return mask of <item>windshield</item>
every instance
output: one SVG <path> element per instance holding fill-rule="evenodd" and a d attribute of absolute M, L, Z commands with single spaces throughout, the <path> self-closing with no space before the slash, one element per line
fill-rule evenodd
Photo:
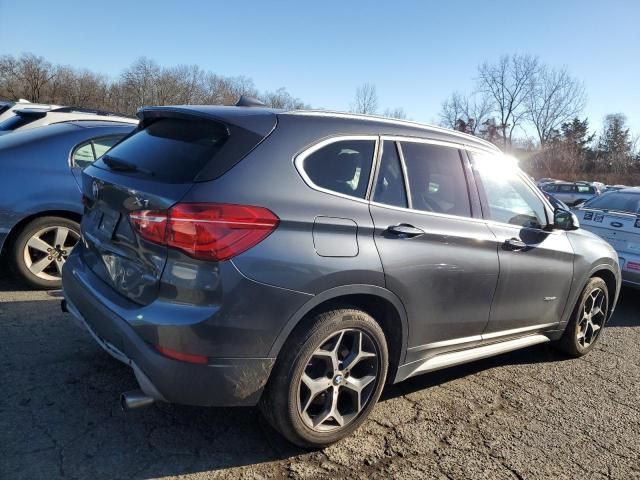
<path fill-rule="evenodd" d="M 632 213 L 640 213 L 640 192 L 608 192 L 585 203 L 584 208 L 594 209 L 609 210 Z"/>

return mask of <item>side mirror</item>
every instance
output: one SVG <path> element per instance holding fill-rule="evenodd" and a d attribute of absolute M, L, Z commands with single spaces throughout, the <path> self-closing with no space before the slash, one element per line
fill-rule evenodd
<path fill-rule="evenodd" d="M 580 227 L 578 218 L 574 213 L 567 210 L 561 209 L 556 209 L 554 212 L 554 220 L 553 227 L 557 229 L 569 231 L 578 229 Z"/>

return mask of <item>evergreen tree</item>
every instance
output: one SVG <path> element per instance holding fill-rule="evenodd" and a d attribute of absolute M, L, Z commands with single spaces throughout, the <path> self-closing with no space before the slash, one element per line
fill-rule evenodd
<path fill-rule="evenodd" d="M 605 117 L 604 128 L 599 140 L 598 147 L 598 163 L 600 167 L 618 173 L 625 173 L 631 165 L 633 158 L 632 142 L 631 142 L 629 129 L 626 125 L 626 116 L 619 113 L 617 114 L 610 114 Z"/>

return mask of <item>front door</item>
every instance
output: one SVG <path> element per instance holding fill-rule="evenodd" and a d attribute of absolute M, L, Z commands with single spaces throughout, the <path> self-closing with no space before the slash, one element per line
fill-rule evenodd
<path fill-rule="evenodd" d="M 495 246 L 495 237 L 483 220 L 473 217 L 465 172 L 465 161 L 457 148 L 414 141 L 401 141 L 385 140 L 382 144 L 382 152 L 379 169 L 373 188 L 371 212 L 375 227 L 374 239 L 382 261 L 387 288 L 399 296 L 405 306 L 409 322 L 409 341 L 408 362 L 419 359 L 441 348 L 458 348 L 479 342 L 488 320 L 491 303 L 498 277 L 498 258 Z"/>
<path fill-rule="evenodd" d="M 548 229 L 548 212 L 541 197 L 518 169 L 498 164 L 498 159 L 472 154 L 475 176 L 478 182 L 483 204 L 484 216 L 489 220 L 488 225 L 495 235 L 500 265 L 500 275 L 485 335 L 491 337 L 501 333 L 518 333 L 511 330 L 525 332 L 553 326 L 560 321 L 572 283 L 574 253 L 565 231 Z"/>

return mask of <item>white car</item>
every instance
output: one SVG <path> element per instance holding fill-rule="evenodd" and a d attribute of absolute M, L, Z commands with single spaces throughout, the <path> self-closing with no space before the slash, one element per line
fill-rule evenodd
<path fill-rule="evenodd" d="M 640 288 L 640 187 L 607 192 L 587 202 L 574 212 L 579 220 L 581 227 L 598 235 L 610 243 L 618 253 L 622 276 L 623 284 Z"/>
<path fill-rule="evenodd" d="M 138 119 L 134 117 L 127 117 L 111 113 L 94 110 L 54 105 L 35 104 L 24 101 L 19 101 L 12 107 L 0 114 L 0 135 L 15 131 L 29 129 L 51 124 L 73 121 L 91 120 L 110 121 L 121 123 L 127 123 L 138 124 Z"/>

